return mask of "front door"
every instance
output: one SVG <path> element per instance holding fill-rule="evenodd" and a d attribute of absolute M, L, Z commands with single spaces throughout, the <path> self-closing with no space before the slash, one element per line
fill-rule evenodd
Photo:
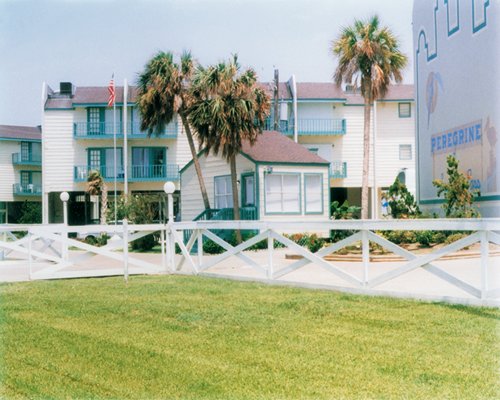
<path fill-rule="evenodd" d="M 255 206 L 255 195 L 254 175 L 242 175 L 242 203 L 243 207 Z"/>

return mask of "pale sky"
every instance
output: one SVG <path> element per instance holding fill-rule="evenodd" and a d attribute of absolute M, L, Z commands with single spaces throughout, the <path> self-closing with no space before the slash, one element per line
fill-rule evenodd
<path fill-rule="evenodd" d="M 36 125 L 41 123 L 41 88 L 44 81 L 57 90 L 61 81 L 68 81 L 78 86 L 107 86 L 113 71 L 118 85 L 126 78 L 130 84 L 135 84 L 137 76 L 149 58 L 159 50 L 170 50 L 179 55 L 183 49 L 191 50 L 198 61 L 205 65 L 227 58 L 234 53 L 238 54 L 241 65 L 255 68 L 261 81 L 272 80 L 274 67 L 279 68 L 280 80 L 285 81 L 294 73 L 298 82 L 330 82 L 336 64 L 330 48 L 332 40 L 337 37 L 342 26 L 350 25 L 356 17 L 363 19 L 378 13 L 383 25 L 388 25 L 400 40 L 402 51 L 409 56 L 410 63 L 405 73 L 405 83 L 413 83 L 412 31 L 411 22 L 413 0 L 160 0 L 0 0 L 0 124 L 13 125 Z"/>

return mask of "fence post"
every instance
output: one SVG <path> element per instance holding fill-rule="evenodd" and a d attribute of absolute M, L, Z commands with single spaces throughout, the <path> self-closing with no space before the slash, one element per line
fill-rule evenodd
<path fill-rule="evenodd" d="M 175 272 L 175 238 L 173 234 L 171 233 L 172 229 L 173 221 L 171 224 L 169 221 L 169 228 L 170 232 L 169 237 L 170 235 L 170 239 L 168 242 L 170 257 L 170 264 L 171 272 Z"/>
<path fill-rule="evenodd" d="M 161 237 L 160 235 L 161 247 L 161 257 L 162 269 L 166 271 L 166 258 L 165 233 L 165 226 L 163 223 L 160 231 Z"/>
<path fill-rule="evenodd" d="M 267 275 L 268 279 L 272 279 L 273 275 L 273 257 L 274 243 L 274 239 L 271 235 L 271 230 L 268 230 L 268 266 Z"/>
<path fill-rule="evenodd" d="M 203 262 L 203 235 L 201 230 L 197 230 L 197 243 L 198 263 L 198 272 Z"/>
<path fill-rule="evenodd" d="M 125 282 L 128 282 L 129 271 L 128 268 L 128 245 L 129 247 L 128 238 L 128 223 L 127 218 L 123 219 L 123 250 L 124 272 L 124 278 Z"/>
<path fill-rule="evenodd" d="M 369 257 L 370 257 L 369 253 L 370 249 L 369 248 L 368 231 L 364 228 L 361 233 L 362 233 L 362 251 L 363 273 L 363 282 L 364 286 L 368 286 L 368 282 L 369 274 L 368 276 L 369 261 Z"/>
<path fill-rule="evenodd" d="M 489 250 L 488 231 L 481 231 L 481 239 L 480 243 L 481 255 L 481 299 L 487 299 L 488 283 L 488 264 Z"/>
<path fill-rule="evenodd" d="M 29 272 L 29 280 L 32 280 L 32 238 L 32 234 L 30 230 L 28 230 L 28 254 Z"/>

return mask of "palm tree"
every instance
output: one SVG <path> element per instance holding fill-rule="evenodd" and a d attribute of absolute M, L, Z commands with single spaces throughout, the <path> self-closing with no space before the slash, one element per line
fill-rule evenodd
<path fill-rule="evenodd" d="M 368 188 L 369 166 L 370 130 L 371 105 L 373 101 L 384 97 L 392 79 L 398 83 L 402 81 L 402 71 L 407 63 L 407 58 L 399 49 L 399 42 L 392 32 L 386 27 L 379 27 L 379 20 L 377 16 L 373 16 L 367 21 L 355 20 L 353 26 L 343 28 L 339 36 L 333 43 L 332 50 L 334 55 L 339 58 L 337 67 L 334 74 L 334 82 L 339 86 L 344 82 L 356 86 L 359 79 L 361 92 L 364 99 L 364 139 L 363 162 L 362 195 L 362 219 L 366 219 L 368 215 Z"/>
<path fill-rule="evenodd" d="M 236 156 L 242 148 L 242 141 L 246 140 L 253 144 L 265 126 L 265 121 L 269 113 L 270 102 L 266 93 L 257 86 L 257 75 L 253 69 L 248 69 L 241 73 L 236 54 L 231 60 L 205 68 L 199 68 L 194 77 L 192 86 L 193 102 L 189 114 L 189 121 L 197 132 L 200 148 L 205 148 L 208 153 L 220 154 L 230 163 L 233 200 L 233 215 L 235 220 L 240 220 L 236 166 Z M 237 230 L 237 241 L 241 242 L 241 234 Z"/>
<path fill-rule="evenodd" d="M 101 196 L 101 210 L 100 221 L 101 225 L 106 224 L 106 217 L 108 205 L 107 202 L 107 187 L 99 171 L 97 170 L 90 170 L 87 180 L 87 187 L 86 192 L 90 195 L 97 196 Z"/>
<path fill-rule="evenodd" d="M 210 205 L 190 126 L 188 122 L 189 108 L 192 100 L 190 89 L 192 76 L 195 68 L 193 59 L 190 52 L 185 52 L 181 55 L 180 64 L 174 62 L 173 53 L 160 51 L 147 63 L 144 70 L 138 79 L 138 88 L 137 103 L 141 119 L 141 130 L 147 130 L 148 136 L 159 135 L 174 118 L 176 114 L 180 116 L 188 141 L 199 183 L 205 208 L 210 210 Z"/>

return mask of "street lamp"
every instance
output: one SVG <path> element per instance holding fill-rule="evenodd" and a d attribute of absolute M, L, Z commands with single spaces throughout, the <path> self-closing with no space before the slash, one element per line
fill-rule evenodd
<path fill-rule="evenodd" d="M 64 239 L 68 239 L 68 233 L 67 229 L 68 223 L 68 208 L 67 204 L 69 199 L 69 195 L 68 192 L 62 192 L 60 195 L 60 199 L 63 203 L 63 222 L 65 226 L 64 232 L 62 235 Z M 62 245 L 62 249 L 61 253 L 63 261 L 68 259 L 68 245 L 65 241 Z"/>
<path fill-rule="evenodd" d="M 173 194 L 175 191 L 175 185 L 172 181 L 167 181 L 164 185 L 163 189 L 167 195 L 168 203 L 168 218 L 169 222 L 173 222 L 174 221 L 173 208 Z"/>
<path fill-rule="evenodd" d="M 63 223 L 66 225 L 68 225 L 68 216 L 67 203 L 69 199 L 69 195 L 68 192 L 62 192 L 60 195 L 60 199 L 63 203 Z"/>

